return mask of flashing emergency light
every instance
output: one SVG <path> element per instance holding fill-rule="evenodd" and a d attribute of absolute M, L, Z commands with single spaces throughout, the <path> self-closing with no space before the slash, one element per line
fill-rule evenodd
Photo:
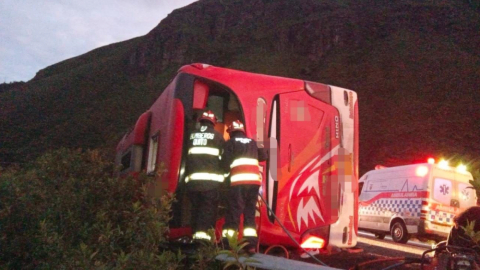
<path fill-rule="evenodd" d="M 418 167 L 417 167 L 416 171 L 416 175 L 420 177 L 423 177 L 428 174 L 429 169 L 427 168 L 429 167 L 424 166 L 420 166 Z"/>
<path fill-rule="evenodd" d="M 447 161 L 443 159 L 438 163 L 438 165 L 439 167 L 443 169 L 448 169 L 449 167 L 448 161 Z"/>
<path fill-rule="evenodd" d="M 460 173 L 466 173 L 467 171 L 467 167 L 465 165 L 461 164 L 460 164 L 456 167 L 456 171 Z"/>
<path fill-rule="evenodd" d="M 428 158 L 428 162 L 427 160 L 428 164 L 435 164 L 435 159 L 433 158 Z"/>
<path fill-rule="evenodd" d="M 301 245 L 302 249 L 303 248 L 320 249 L 324 247 L 325 243 L 324 239 L 314 236 L 309 236 Z"/>

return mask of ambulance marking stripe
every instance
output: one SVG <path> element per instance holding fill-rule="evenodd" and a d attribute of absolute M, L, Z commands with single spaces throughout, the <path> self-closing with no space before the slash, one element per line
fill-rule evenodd
<path fill-rule="evenodd" d="M 420 211 L 421 207 L 421 199 L 415 198 L 403 198 L 399 199 L 381 199 L 374 202 L 367 206 L 359 206 L 359 215 L 382 216 L 390 216 L 393 214 L 403 217 L 420 217 L 421 215 Z"/>
<path fill-rule="evenodd" d="M 379 194 L 367 201 L 363 201 L 358 204 L 365 206 L 370 204 L 380 199 L 390 199 L 394 200 L 410 198 L 419 199 L 425 199 L 428 193 L 425 191 L 418 191 L 414 192 L 387 192 L 381 193 Z M 414 193 L 417 196 L 413 196 Z"/>

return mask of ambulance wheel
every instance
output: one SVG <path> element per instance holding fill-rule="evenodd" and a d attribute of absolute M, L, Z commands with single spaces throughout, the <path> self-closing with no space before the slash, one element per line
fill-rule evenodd
<path fill-rule="evenodd" d="M 407 242 L 409 238 L 408 232 L 405 225 L 402 221 L 395 221 L 395 222 L 391 228 L 391 235 L 394 242 L 401 243 L 407 243 Z"/>
<path fill-rule="evenodd" d="M 378 239 L 384 239 L 386 235 L 383 233 L 377 233 L 376 235 L 375 233 L 375 238 Z"/>

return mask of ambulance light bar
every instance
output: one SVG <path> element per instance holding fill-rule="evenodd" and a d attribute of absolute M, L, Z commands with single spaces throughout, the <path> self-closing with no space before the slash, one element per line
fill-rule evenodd
<path fill-rule="evenodd" d="M 466 173 L 467 171 L 467 167 L 465 165 L 461 164 L 460 164 L 456 167 L 456 171 L 460 173 Z"/>
<path fill-rule="evenodd" d="M 437 163 L 438 168 L 445 170 L 454 170 L 454 168 L 456 172 L 464 174 L 468 174 L 467 167 L 461 163 L 455 168 L 449 166 L 449 162 L 447 160 L 443 159 Z M 424 166 L 418 166 L 416 170 L 416 175 L 422 177 L 423 177 L 428 174 L 429 170 L 428 167 Z M 374 170 L 378 170 L 387 168 L 386 166 L 380 165 L 376 165 Z M 430 164 L 435 164 L 435 159 L 433 158 L 428 158 L 427 163 Z"/>
<path fill-rule="evenodd" d="M 421 166 L 417 167 L 416 171 L 416 175 L 420 177 L 423 177 L 427 175 L 429 171 L 428 167 L 424 166 Z"/>
<path fill-rule="evenodd" d="M 453 168 L 449 166 L 449 162 L 446 160 L 443 159 L 439 161 L 438 166 L 440 168 L 446 170 L 453 170 Z M 455 168 L 455 171 L 459 173 L 466 174 L 468 173 L 467 168 L 466 166 L 461 163 Z M 432 164 L 436 164 L 433 162 L 434 163 L 430 163 L 430 159 L 432 159 L 433 158 L 429 158 L 428 161 L 428 163 Z"/>
<path fill-rule="evenodd" d="M 438 165 L 439 167 L 443 169 L 449 169 L 449 166 L 448 161 L 447 161 L 443 159 L 438 163 Z"/>

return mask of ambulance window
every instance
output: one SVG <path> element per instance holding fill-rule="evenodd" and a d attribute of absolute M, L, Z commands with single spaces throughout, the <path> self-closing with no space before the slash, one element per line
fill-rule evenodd
<path fill-rule="evenodd" d="M 462 208 L 467 208 L 471 206 L 475 206 L 476 204 L 476 192 L 474 188 L 469 184 L 465 183 L 458 183 L 458 193 L 459 207 Z"/>
<path fill-rule="evenodd" d="M 451 180 L 440 178 L 435 178 L 434 181 L 434 187 L 433 196 L 434 200 L 446 205 L 450 205 L 450 204 L 452 197 L 452 192 L 453 192 L 452 188 L 452 184 Z"/>
<path fill-rule="evenodd" d="M 156 162 L 158 146 L 159 133 L 156 134 L 150 138 L 149 145 L 149 152 L 147 168 L 147 174 L 153 174 L 155 171 L 156 166 Z"/>
<path fill-rule="evenodd" d="M 258 98 L 257 102 L 256 115 L 256 137 L 257 145 L 260 149 L 264 147 L 264 141 L 266 118 L 266 103 L 265 99 L 261 98 Z"/>

